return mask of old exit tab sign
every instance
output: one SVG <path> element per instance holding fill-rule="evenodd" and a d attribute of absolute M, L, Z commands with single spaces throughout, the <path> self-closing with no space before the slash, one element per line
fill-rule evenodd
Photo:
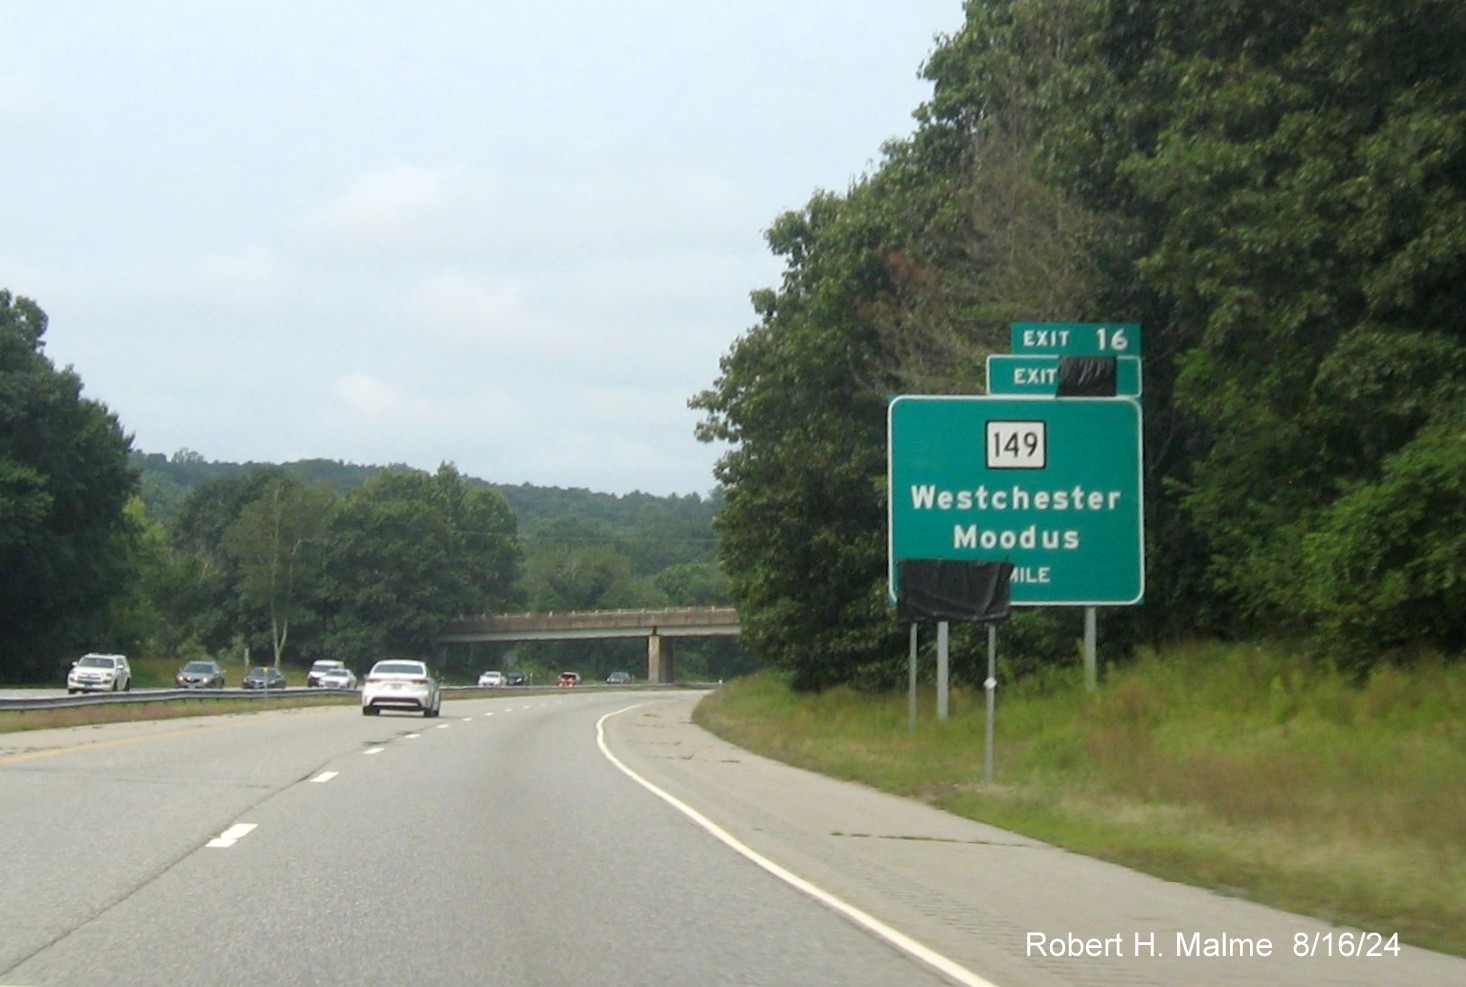
<path fill-rule="evenodd" d="M 987 387 L 990 394 L 1001 395 L 1053 396 L 1058 386 L 1061 356 L 1057 354 L 1040 353 L 1036 354 L 991 354 L 986 357 Z M 1137 355 L 1116 356 L 1116 397 L 1138 397 L 1142 394 L 1141 361 Z"/>
<path fill-rule="evenodd" d="M 1011 351 L 1015 354 L 1051 354 L 1073 356 L 1141 356 L 1141 336 L 1139 323 L 1091 323 L 1013 322 L 1011 326 Z"/>

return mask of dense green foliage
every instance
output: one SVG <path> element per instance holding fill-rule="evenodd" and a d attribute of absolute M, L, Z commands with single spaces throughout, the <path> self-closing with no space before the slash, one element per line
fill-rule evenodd
<path fill-rule="evenodd" d="M 732 443 L 717 467 L 727 504 L 719 519 L 724 560 L 751 645 L 792 671 L 800 688 L 891 677 L 902 652 L 884 598 L 884 404 L 891 393 L 977 393 L 985 354 L 1005 350 L 1010 320 L 1137 321 L 1145 328 L 1147 603 L 1106 617 L 1108 645 L 1194 633 L 1307 635 L 1360 669 L 1385 654 L 1422 649 L 1457 653 L 1464 644 L 1461 457 L 1466 352 L 1466 70 L 1466 8 L 1437 0 L 1242 1 L 1203 5 L 1175 0 L 969 0 L 963 30 L 941 39 L 924 69 L 935 88 L 911 137 L 888 144 L 881 164 L 842 195 L 817 191 L 804 209 L 776 218 L 767 239 L 787 266 L 780 286 L 753 294 L 759 322 L 732 346 L 714 386 L 696 397 L 704 438 Z M 1072 656 L 1060 614 L 1021 615 L 1013 634 L 1034 661 Z"/>
<path fill-rule="evenodd" d="M 202 651 L 231 659 L 249 652 L 302 663 L 317 657 L 344 657 L 358 666 L 383 653 L 433 654 L 454 675 L 473 677 L 483 664 L 514 664 L 548 670 L 564 665 L 596 674 L 645 664 L 645 643 L 634 641 L 523 645 L 512 658 L 495 648 L 455 649 L 439 656 L 434 640 L 444 624 L 459 615 L 513 611 L 727 605 L 729 592 L 716 560 L 715 499 L 601 494 L 583 490 L 496 485 L 461 475 L 447 463 L 432 475 L 402 467 L 372 467 L 314 459 L 280 465 L 213 463 L 186 449 L 173 456 L 135 453 L 148 514 L 139 608 L 151 622 L 143 638 L 149 653 L 183 656 Z M 698 675 L 732 675 L 747 663 L 733 642 L 707 641 L 679 647 L 678 666 Z"/>
<path fill-rule="evenodd" d="M 103 647 L 118 644 L 107 610 L 123 586 L 135 530 L 124 510 L 138 481 L 127 460 L 130 442 L 113 414 L 97 402 L 81 397 L 81 380 L 71 369 L 57 370 L 43 352 L 47 318 L 35 303 L 0 290 L 0 681 L 57 672 L 56 655 L 84 647 Z"/>
<path fill-rule="evenodd" d="M 331 652 L 342 655 L 429 654 L 446 621 L 464 613 L 500 611 L 516 598 L 515 577 L 520 554 L 515 538 L 516 521 L 501 495 L 468 485 L 452 466 L 444 465 L 434 474 L 392 469 L 347 495 L 332 518 L 325 536 L 326 579 L 323 608 L 329 618 Z"/>

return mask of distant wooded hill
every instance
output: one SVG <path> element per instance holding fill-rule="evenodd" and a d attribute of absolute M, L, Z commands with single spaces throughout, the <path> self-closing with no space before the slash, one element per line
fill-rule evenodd
<path fill-rule="evenodd" d="M 684 532 L 691 527 L 703 527 L 707 533 L 706 547 L 716 543 L 711 523 L 722 498 L 687 495 L 659 496 L 638 492 L 621 495 L 595 492 L 588 489 L 496 484 L 479 478 L 469 478 L 469 482 L 501 492 L 518 519 L 521 532 L 533 531 L 537 522 L 562 518 L 575 518 L 585 522 L 600 523 L 617 530 L 644 529 L 659 517 L 671 520 Z M 170 525 L 180 504 L 191 491 L 211 481 L 242 476 L 262 468 L 277 468 L 309 485 L 320 485 L 342 494 L 378 476 L 386 469 L 409 467 L 361 465 L 334 460 L 310 459 L 281 464 L 216 462 L 186 450 L 170 455 L 133 451 L 130 462 L 141 473 L 141 492 L 150 516 Z"/>

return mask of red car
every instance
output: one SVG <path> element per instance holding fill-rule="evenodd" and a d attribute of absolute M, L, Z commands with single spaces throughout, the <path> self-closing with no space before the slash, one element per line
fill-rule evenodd
<path fill-rule="evenodd" d="M 562 672 L 557 681 L 557 687 L 573 687 L 579 684 L 581 678 L 579 674 L 574 672 Z"/>

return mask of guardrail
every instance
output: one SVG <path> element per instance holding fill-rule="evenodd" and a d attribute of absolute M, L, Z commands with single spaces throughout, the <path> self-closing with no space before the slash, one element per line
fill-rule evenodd
<path fill-rule="evenodd" d="M 301 687 L 264 690 L 236 688 L 218 689 L 169 689 L 141 690 L 117 693 L 82 693 L 75 695 L 28 698 L 0 698 L 0 712 L 69 708 L 102 705 L 126 705 L 197 700 L 256 699 L 263 702 L 270 698 L 318 696 L 350 697 L 359 695 L 360 689 L 338 689 L 318 687 Z M 488 695 L 513 693 L 629 690 L 642 691 L 665 691 L 677 689 L 713 689 L 720 683 L 630 683 L 614 685 L 602 683 L 583 683 L 572 688 L 559 689 L 553 684 L 517 686 L 485 687 L 474 685 L 444 685 L 439 688 L 446 694 L 479 693 Z"/>
<path fill-rule="evenodd" d="M 33 709 L 54 709 L 100 705 L 123 705 L 190 700 L 216 700 L 278 697 L 282 695 L 353 695 L 357 690 L 318 688 L 274 689 L 266 690 L 236 688 L 218 689 L 153 689 L 122 692 L 80 693 L 75 695 L 29 698 L 0 698 L 0 712 Z"/>

